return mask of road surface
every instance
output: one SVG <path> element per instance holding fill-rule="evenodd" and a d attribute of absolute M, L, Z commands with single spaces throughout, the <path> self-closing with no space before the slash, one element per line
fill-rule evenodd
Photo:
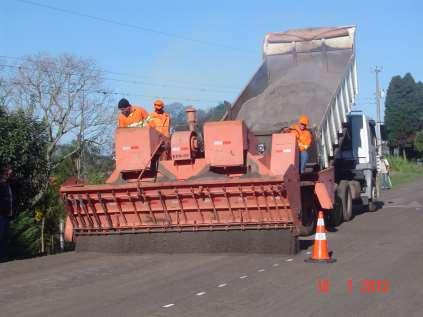
<path fill-rule="evenodd" d="M 0 316 L 202 316 L 423 316 L 423 179 L 413 183 L 384 193 L 384 207 L 376 212 L 359 214 L 351 222 L 342 224 L 337 231 L 328 234 L 329 246 L 338 262 L 331 264 L 309 264 L 304 262 L 310 247 L 293 256 L 267 255 L 118 255 L 87 253 L 70 253 L 0 264 Z"/>

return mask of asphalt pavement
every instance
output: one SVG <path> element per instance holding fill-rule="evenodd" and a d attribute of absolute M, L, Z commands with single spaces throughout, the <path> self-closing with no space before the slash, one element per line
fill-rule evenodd
<path fill-rule="evenodd" d="M 423 179 L 416 182 L 383 193 L 384 206 L 377 211 L 357 214 L 353 220 L 338 227 L 338 231 L 328 233 L 329 246 L 338 262 L 330 264 L 313 264 L 304 262 L 312 248 L 306 248 L 294 256 L 280 255 L 227 255 L 187 254 L 121 255 L 75 252 L 0 264 L 0 316 L 202 316 L 417 316 L 423 316 Z"/>

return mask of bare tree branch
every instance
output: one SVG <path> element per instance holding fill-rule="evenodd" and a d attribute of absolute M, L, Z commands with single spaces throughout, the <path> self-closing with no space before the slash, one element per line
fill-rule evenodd
<path fill-rule="evenodd" d="M 88 60 L 65 54 L 58 57 L 53 57 L 46 55 L 38 55 L 27 57 L 16 72 L 13 81 L 12 97 L 16 106 L 23 109 L 35 117 L 41 119 L 46 123 L 49 141 L 46 155 L 50 168 L 50 173 L 60 162 L 73 155 L 80 155 L 84 151 L 83 147 L 88 144 L 102 144 L 107 141 L 107 137 L 112 137 L 104 131 L 112 131 L 113 119 L 113 107 L 110 107 L 110 95 L 97 93 L 101 91 L 108 91 L 101 76 L 102 72 L 92 60 Z M 72 152 L 65 155 L 57 152 L 58 145 L 62 143 L 70 143 L 76 140 L 76 147 Z"/>

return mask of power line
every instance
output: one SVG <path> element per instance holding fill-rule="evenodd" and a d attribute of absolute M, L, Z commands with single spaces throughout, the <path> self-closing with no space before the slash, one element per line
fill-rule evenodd
<path fill-rule="evenodd" d="M 120 79 L 106 77 L 102 77 L 103 80 L 110 81 L 120 82 L 129 84 L 138 85 L 158 87 L 165 88 L 177 88 L 187 90 L 202 91 L 200 92 L 212 93 L 227 94 L 232 92 L 228 90 L 220 90 L 204 88 L 200 87 L 196 87 L 181 85 L 177 85 L 161 84 L 152 82 L 140 81 L 135 81 Z M 32 69 L 27 67 L 7 64 L 0 64 L 1 67 L 4 67 L 20 69 Z M 60 73 L 53 71 L 49 71 L 55 73 Z M 232 90 L 233 93 L 236 90 Z M 72 75 L 74 74 L 69 74 Z"/>
<path fill-rule="evenodd" d="M 219 90 L 206 88 L 186 86 L 184 85 L 176 85 L 162 84 L 150 82 L 140 81 L 133 81 L 121 79 L 112 78 L 104 77 L 105 80 L 120 82 L 137 85 L 143 85 L 159 87 L 164 88 L 178 88 L 191 90 L 195 90 L 203 92 L 204 92 L 225 93 L 227 93 L 225 94 L 232 92 L 229 90 Z M 233 93 L 236 90 L 232 90 Z"/>
<path fill-rule="evenodd" d="M 101 17 L 92 15 L 77 11 L 58 7 L 41 3 L 35 1 L 25 0 L 15 0 L 15 1 L 55 11 L 71 15 L 87 18 L 93 20 L 100 21 L 105 23 L 118 25 L 124 27 L 140 30 L 146 32 L 157 34 L 163 36 L 175 38 L 182 40 L 204 45 L 210 46 L 214 46 L 229 49 L 235 51 L 251 54 L 255 54 L 255 52 L 251 51 L 244 50 L 236 47 L 224 44 L 196 39 L 184 36 L 179 34 L 167 32 L 147 27 L 124 22 L 108 18 Z"/>
<path fill-rule="evenodd" d="M 108 80 L 120 82 L 124 82 L 134 84 L 154 86 L 164 87 L 162 88 L 170 87 L 192 89 L 201 91 L 206 92 L 206 91 L 227 93 L 232 92 L 239 92 L 240 89 L 238 88 L 228 86 L 208 84 L 201 84 L 206 86 L 212 87 L 212 89 L 199 86 L 196 86 L 184 83 L 180 84 L 180 82 L 176 83 L 171 81 L 164 81 L 164 83 L 158 83 L 146 82 L 147 77 L 142 77 L 132 74 L 125 73 L 112 71 L 108 70 L 100 69 L 102 73 L 118 75 L 130 77 L 138 79 L 136 81 L 126 80 L 122 79 L 108 78 Z M 0 58 L 20 60 L 26 61 L 27 59 L 20 57 L 14 57 L 10 56 L 0 55 Z M 2 65 L 7 67 L 7 65 Z"/>
<path fill-rule="evenodd" d="M 184 98 L 181 98 L 172 96 L 154 95 L 149 95 L 133 93 L 122 92 L 110 91 L 106 91 L 98 90 L 96 91 L 92 91 L 95 93 L 107 95 L 131 96 L 142 97 L 154 98 L 158 98 L 170 100 L 184 101 L 193 102 L 203 102 L 218 103 L 223 102 L 223 100 L 213 99 L 214 100 L 208 99 Z"/>
<path fill-rule="evenodd" d="M 110 91 L 102 90 L 95 90 L 89 92 L 94 93 L 108 95 L 133 96 L 142 97 L 155 98 L 172 99 L 178 101 L 199 102 L 219 103 L 223 101 L 223 99 L 201 99 L 195 98 L 177 97 L 173 96 L 155 95 L 150 95 L 133 93 L 123 92 Z M 0 67 L 5 67 L 23 69 L 29 69 L 21 66 L 2 64 L 0 64 Z"/>

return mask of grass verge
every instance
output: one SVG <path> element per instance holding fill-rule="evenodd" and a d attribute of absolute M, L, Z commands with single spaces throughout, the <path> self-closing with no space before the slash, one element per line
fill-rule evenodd
<path fill-rule="evenodd" d="M 389 156 L 387 158 L 390 164 L 391 168 L 391 180 L 393 187 L 397 187 L 398 185 L 410 182 L 420 177 L 423 177 L 423 166 L 418 165 L 415 161 L 404 160 L 403 158 L 396 156 Z"/>

